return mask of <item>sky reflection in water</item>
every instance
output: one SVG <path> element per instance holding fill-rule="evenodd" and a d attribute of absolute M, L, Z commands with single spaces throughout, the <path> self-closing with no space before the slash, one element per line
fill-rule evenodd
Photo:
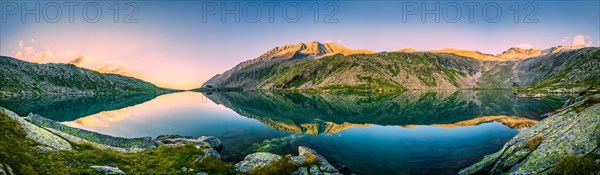
<path fill-rule="evenodd" d="M 537 115 L 560 106 L 560 99 L 513 99 L 511 93 L 502 91 L 476 92 L 464 92 L 384 94 L 334 94 L 260 93 L 217 93 L 206 95 L 194 92 L 186 92 L 162 95 L 145 102 L 118 109 L 104 111 L 63 123 L 73 127 L 81 128 L 105 134 L 122 137 L 139 137 L 150 136 L 155 137 L 162 134 L 177 134 L 193 136 L 212 135 L 219 137 L 224 143 L 223 157 L 230 161 L 237 161 L 247 154 L 258 151 L 265 151 L 280 154 L 297 154 L 297 147 L 303 145 L 313 148 L 333 162 L 338 162 L 347 166 L 352 173 L 363 174 L 455 174 L 458 170 L 479 160 L 485 155 L 496 151 L 518 131 L 506 125 L 506 120 L 536 122 L 525 118 L 503 116 L 521 116 L 535 119 Z M 19 100 L 1 103 L 10 106 Z M 67 111 L 56 116 L 69 115 Z M 27 108 L 18 110 L 44 110 Z M 70 104 L 64 101 L 59 104 Z"/>

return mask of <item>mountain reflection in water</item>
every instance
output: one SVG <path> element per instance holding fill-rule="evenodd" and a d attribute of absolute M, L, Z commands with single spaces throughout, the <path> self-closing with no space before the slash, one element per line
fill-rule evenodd
<path fill-rule="evenodd" d="M 331 161 L 345 164 L 351 172 L 358 174 L 455 174 L 461 169 L 480 160 L 483 156 L 496 151 L 521 129 L 535 124 L 539 115 L 554 110 L 562 105 L 561 98 L 525 99 L 514 98 L 511 91 L 458 91 L 452 92 L 358 93 L 326 93 L 322 94 L 289 92 L 221 92 L 209 93 L 185 92 L 161 95 L 143 95 L 96 97 L 40 97 L 0 99 L 0 105 L 23 115 L 32 112 L 64 123 L 70 126 L 121 137 L 157 136 L 163 134 L 177 134 L 193 136 L 212 135 L 222 139 L 224 146 L 221 155 L 226 161 L 238 161 L 248 154 L 259 151 L 264 151 L 279 154 L 294 154 L 301 145 L 313 148 Z"/>

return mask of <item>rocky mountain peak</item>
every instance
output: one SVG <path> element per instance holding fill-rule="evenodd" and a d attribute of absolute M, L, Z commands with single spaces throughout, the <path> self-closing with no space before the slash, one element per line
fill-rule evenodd
<path fill-rule="evenodd" d="M 542 54 L 542 50 L 538 49 L 532 49 L 534 48 L 526 49 L 517 47 L 513 47 L 495 56 L 506 59 L 521 59 L 538 56 Z"/>
<path fill-rule="evenodd" d="M 264 61 L 269 60 L 273 58 L 283 58 L 287 59 L 291 58 L 295 56 L 300 56 L 318 58 L 329 55 L 338 54 L 348 55 L 352 54 L 367 53 L 367 54 L 374 53 L 373 51 L 363 50 L 354 50 L 343 46 L 336 43 L 322 43 L 315 41 L 304 43 L 290 44 L 273 48 L 257 58 L 259 60 Z"/>
<path fill-rule="evenodd" d="M 560 45 L 558 46 L 552 47 L 544 50 L 540 49 L 536 49 L 532 48 L 528 49 L 513 47 L 495 56 L 506 59 L 523 59 L 540 56 L 552 54 L 561 52 L 566 51 L 579 49 L 587 47 L 583 45 L 575 46 L 566 46 Z"/>
<path fill-rule="evenodd" d="M 585 45 L 571 46 L 566 46 L 561 45 L 553 47 L 547 49 L 542 52 L 545 54 L 549 54 L 556 53 L 564 51 L 574 50 L 583 48 L 587 47 Z"/>
<path fill-rule="evenodd" d="M 501 61 L 502 59 L 490 54 L 482 53 L 478 51 L 465 50 L 461 50 L 452 48 L 444 48 L 446 49 L 436 50 L 431 50 L 428 52 L 435 53 L 447 53 L 454 54 L 462 56 L 469 57 L 479 60 L 492 61 Z"/>

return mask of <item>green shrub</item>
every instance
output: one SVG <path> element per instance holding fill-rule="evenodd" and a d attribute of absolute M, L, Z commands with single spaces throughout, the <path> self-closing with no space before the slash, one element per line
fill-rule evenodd
<path fill-rule="evenodd" d="M 543 135 L 540 135 L 536 136 L 530 139 L 525 143 L 525 147 L 532 151 L 535 150 L 544 139 L 544 137 Z"/>
<path fill-rule="evenodd" d="M 233 164 L 228 162 L 224 162 L 213 157 L 205 157 L 203 161 L 199 163 L 202 171 L 206 172 L 210 172 L 212 174 L 237 174 L 235 173 Z"/>
<path fill-rule="evenodd" d="M 593 175 L 598 169 L 598 168 L 595 162 L 592 158 L 579 158 L 573 155 L 568 155 L 561 160 L 556 164 L 554 168 L 550 174 L 555 175 Z"/>

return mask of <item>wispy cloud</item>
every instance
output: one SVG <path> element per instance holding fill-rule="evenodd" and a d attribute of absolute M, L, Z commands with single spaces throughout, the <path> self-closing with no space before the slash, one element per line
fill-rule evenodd
<path fill-rule="evenodd" d="M 18 43 L 19 46 L 18 50 L 12 52 L 15 58 L 27 61 L 38 63 L 64 63 L 76 65 L 76 66 L 93 70 L 103 73 L 111 73 L 124 75 L 129 76 L 133 76 L 133 74 L 127 71 L 125 67 L 127 66 L 123 61 L 116 59 L 96 59 L 91 56 L 79 56 L 73 59 L 67 59 L 76 53 L 70 51 L 63 54 L 56 54 L 50 50 L 40 51 L 36 48 L 40 46 L 40 42 L 33 38 L 28 41 L 24 40 L 19 40 Z"/>
<path fill-rule="evenodd" d="M 68 62 L 69 64 L 73 64 L 77 66 L 81 66 L 88 61 L 89 57 L 79 56 L 81 57 L 78 57 Z"/>

